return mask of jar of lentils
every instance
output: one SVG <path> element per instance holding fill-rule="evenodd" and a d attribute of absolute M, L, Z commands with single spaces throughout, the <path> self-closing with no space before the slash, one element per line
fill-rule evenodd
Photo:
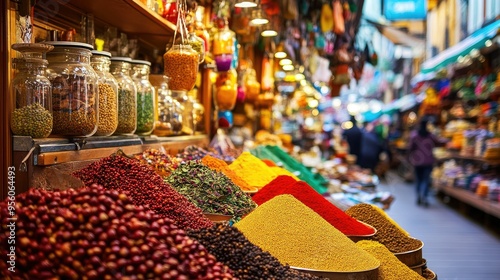
<path fill-rule="evenodd" d="M 164 55 L 164 74 L 170 78 L 169 85 L 170 89 L 173 90 L 189 91 L 193 88 L 196 82 L 199 64 L 199 54 L 188 44 L 174 44 Z"/>
<path fill-rule="evenodd" d="M 151 64 L 149 61 L 141 60 L 132 60 L 132 76 L 137 88 L 137 128 L 135 133 L 141 135 L 150 135 L 154 129 L 155 119 L 155 89 L 149 80 L 150 68 Z"/>
<path fill-rule="evenodd" d="M 90 63 L 92 46 L 88 44 L 75 42 L 64 41 L 46 42 L 46 43 L 54 46 L 53 50 L 47 54 L 47 59 L 49 63 L 47 71 L 47 75 L 52 85 L 53 135 L 77 137 L 87 137 L 93 135 L 97 129 L 98 114 L 97 85 L 97 76 Z"/>
<path fill-rule="evenodd" d="M 136 131 L 137 117 L 137 88 L 131 76 L 131 68 L 132 70 L 131 58 L 125 57 L 111 57 L 111 63 L 110 70 L 112 74 L 116 79 L 118 83 L 118 126 L 114 134 L 117 135 L 131 135 Z"/>
<path fill-rule="evenodd" d="M 91 64 L 98 76 L 98 127 L 95 136 L 108 136 L 113 134 L 117 128 L 118 124 L 118 82 L 110 72 L 110 63 L 111 53 L 103 51 L 97 51 L 92 51 Z"/>
<path fill-rule="evenodd" d="M 13 67 L 16 71 L 11 87 L 14 104 L 10 122 L 12 133 L 16 135 L 30 136 L 33 138 L 44 138 L 49 136 L 52 130 L 53 123 L 52 110 L 52 87 L 50 82 L 46 76 L 47 60 L 42 58 L 42 53 L 49 51 L 54 47 L 44 44 L 26 44 L 13 44 L 12 48 L 22 53 L 22 57 L 13 59 Z"/>

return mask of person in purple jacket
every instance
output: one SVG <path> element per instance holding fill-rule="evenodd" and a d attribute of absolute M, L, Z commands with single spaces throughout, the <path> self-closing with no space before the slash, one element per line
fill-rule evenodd
<path fill-rule="evenodd" d="M 417 204 L 420 205 L 428 206 L 428 202 L 427 198 L 429 191 L 431 179 L 431 175 L 435 161 L 433 150 L 435 146 L 447 143 L 434 135 L 427 128 L 429 120 L 427 117 L 422 117 L 418 129 L 414 131 L 410 134 L 409 149 L 409 161 L 414 167 L 416 184 Z"/>

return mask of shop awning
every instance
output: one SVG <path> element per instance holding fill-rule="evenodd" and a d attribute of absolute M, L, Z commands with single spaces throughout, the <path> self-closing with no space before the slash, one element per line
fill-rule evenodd
<path fill-rule="evenodd" d="M 401 45 L 406 46 L 413 48 L 423 49 L 425 46 L 425 42 L 424 40 L 411 35 L 393 26 L 388 25 L 377 22 L 368 18 L 364 17 L 365 20 L 376 27 L 380 33 L 392 42 L 397 45 Z"/>
<path fill-rule="evenodd" d="M 457 44 L 441 52 L 434 57 L 425 61 L 422 65 L 421 73 L 425 74 L 436 71 L 453 63 L 455 63 L 460 56 L 464 56 L 470 53 L 474 49 L 479 49 L 485 46 L 485 42 L 489 40 L 495 36 L 497 32 L 500 27 L 500 20 L 497 20 L 484 27 L 477 30 L 468 37 Z"/>

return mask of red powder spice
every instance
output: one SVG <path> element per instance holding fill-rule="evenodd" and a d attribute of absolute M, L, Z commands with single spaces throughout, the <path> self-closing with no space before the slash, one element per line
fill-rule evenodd
<path fill-rule="evenodd" d="M 260 159 L 265 163 L 266 163 L 267 166 L 272 167 L 276 166 L 276 165 L 272 160 L 266 159 Z"/>
<path fill-rule="evenodd" d="M 301 181 L 297 181 L 291 177 L 286 175 L 280 175 L 257 192 L 252 198 L 258 205 L 260 205 L 276 196 L 283 194 L 290 194 L 317 213 L 337 229 L 346 235 L 356 236 L 361 235 L 369 235 L 374 233 L 373 229 L 346 214 L 340 209 L 326 199 L 305 182 Z"/>

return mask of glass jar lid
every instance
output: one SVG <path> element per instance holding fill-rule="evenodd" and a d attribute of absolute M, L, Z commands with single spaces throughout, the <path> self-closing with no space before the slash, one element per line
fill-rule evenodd
<path fill-rule="evenodd" d="M 139 64 L 144 65 L 151 66 L 151 62 L 144 60 L 131 60 L 131 63 L 135 64 Z"/>
<path fill-rule="evenodd" d="M 55 47 L 65 47 L 82 48 L 90 50 L 94 50 L 94 48 L 92 45 L 85 43 L 69 41 L 47 41 L 42 43 L 46 44 L 51 45 Z"/>
<path fill-rule="evenodd" d="M 111 61 L 127 62 L 130 63 L 132 62 L 132 59 L 129 57 L 111 57 Z"/>
<path fill-rule="evenodd" d="M 111 56 L 112 56 L 110 52 L 104 51 L 93 50 L 92 52 L 92 56 L 93 55 L 105 56 L 111 58 Z"/>

